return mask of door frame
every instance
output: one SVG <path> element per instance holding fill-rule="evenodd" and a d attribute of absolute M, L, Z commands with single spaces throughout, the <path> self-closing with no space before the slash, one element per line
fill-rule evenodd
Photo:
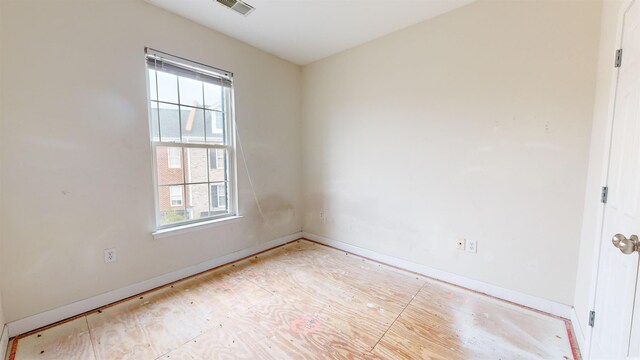
<path fill-rule="evenodd" d="M 615 51 L 621 47 L 622 43 L 623 21 L 625 13 L 634 0 L 623 0 L 618 11 L 616 22 L 616 31 L 615 48 L 605 50 L 611 54 L 611 70 L 613 73 L 609 86 L 609 92 L 606 117 L 606 130 L 603 135 L 604 139 L 603 147 L 599 150 L 603 155 L 602 166 L 600 170 L 600 181 L 601 186 L 607 186 L 611 151 L 615 102 L 616 98 L 616 92 L 619 76 L 619 68 L 614 68 L 614 57 Z M 597 281 L 599 273 L 600 257 L 602 243 L 604 234 L 605 204 L 599 201 L 597 209 L 597 222 L 595 228 L 594 247 L 589 288 L 589 310 L 594 311 L 597 293 Z M 591 344 L 593 328 L 587 325 L 585 331 L 583 331 L 584 341 L 580 350 L 582 355 L 585 360 L 589 360 L 591 353 Z M 585 314 L 576 314 L 576 316 L 585 316 Z M 588 188 L 587 191 L 594 191 Z"/>

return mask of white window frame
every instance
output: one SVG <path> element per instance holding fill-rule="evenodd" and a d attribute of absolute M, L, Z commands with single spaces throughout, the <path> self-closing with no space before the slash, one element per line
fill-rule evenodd
<path fill-rule="evenodd" d="M 154 134 L 153 125 L 152 111 L 159 111 L 152 107 L 151 89 L 148 88 L 148 103 L 150 126 L 150 135 L 153 158 L 153 168 L 154 174 L 153 179 L 155 191 L 156 231 L 164 231 L 173 228 L 182 228 L 186 225 L 216 221 L 238 218 L 235 126 L 234 105 L 233 74 L 229 72 L 171 55 L 149 48 L 145 48 L 146 56 L 149 65 L 150 59 L 156 63 L 162 62 L 179 67 L 181 71 L 188 71 L 198 76 L 203 75 L 203 79 L 212 78 L 219 78 L 227 84 L 223 89 L 225 93 L 223 104 L 224 119 L 223 124 L 223 130 L 225 135 L 223 144 L 199 143 L 189 143 L 178 141 L 163 141 L 160 134 Z M 162 213 L 159 195 L 157 149 L 158 147 L 179 148 L 181 153 L 186 148 L 199 148 L 206 149 L 207 156 L 211 156 L 209 149 L 215 149 L 216 156 L 219 149 L 226 150 L 226 178 L 227 191 L 226 195 L 227 209 L 226 213 L 202 217 L 197 219 L 188 219 L 167 224 L 162 223 Z M 186 205 L 184 199 L 188 186 L 202 184 L 202 182 L 188 183 L 186 177 L 181 184 L 163 184 L 162 187 L 182 186 L 182 205 L 175 205 L 184 207 L 186 215 Z M 210 186 L 220 182 L 209 179 L 205 184 Z M 148 78 L 150 70 L 159 69 L 148 65 L 146 73 Z M 211 211 L 211 193 L 208 197 L 210 213 Z M 160 116 L 156 120 L 160 129 Z M 207 134 L 207 125 L 205 120 L 205 134 Z M 170 198 L 170 206 L 174 207 L 172 200 Z M 217 120 L 212 116 L 212 124 Z M 223 131 L 218 132 L 211 130 L 215 135 Z M 182 130 L 182 119 L 180 119 L 180 127 Z M 206 164 L 211 164 L 208 157 Z M 192 104 L 178 104 L 190 106 Z M 149 87 L 149 78 L 146 85 Z"/>

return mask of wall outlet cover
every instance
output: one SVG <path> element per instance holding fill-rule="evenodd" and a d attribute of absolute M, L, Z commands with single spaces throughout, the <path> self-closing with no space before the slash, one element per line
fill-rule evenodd
<path fill-rule="evenodd" d="M 111 263 L 116 261 L 117 259 L 116 249 L 115 248 L 111 248 L 109 249 L 105 249 L 104 252 L 104 262 L 107 263 Z"/>
<path fill-rule="evenodd" d="M 472 253 L 477 253 L 477 241 L 475 240 L 468 240 L 466 246 L 466 251 Z"/>
<path fill-rule="evenodd" d="M 456 249 L 461 250 L 465 250 L 466 243 L 466 239 L 464 238 L 460 238 L 456 239 Z"/>

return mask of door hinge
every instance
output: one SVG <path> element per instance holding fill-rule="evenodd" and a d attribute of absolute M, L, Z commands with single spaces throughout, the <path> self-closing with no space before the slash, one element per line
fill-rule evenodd
<path fill-rule="evenodd" d="M 595 313 L 594 311 L 590 311 L 589 316 L 589 325 L 590 327 L 594 327 L 595 319 Z"/>
<path fill-rule="evenodd" d="M 608 195 L 608 188 L 607 186 L 603 186 L 601 192 L 601 202 L 606 204 L 607 203 Z"/>
<path fill-rule="evenodd" d="M 622 49 L 618 49 L 616 50 L 615 61 L 615 67 L 617 68 L 621 67 L 622 57 Z"/>

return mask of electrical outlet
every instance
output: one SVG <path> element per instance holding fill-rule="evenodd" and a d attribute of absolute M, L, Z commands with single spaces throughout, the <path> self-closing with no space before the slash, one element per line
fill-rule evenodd
<path fill-rule="evenodd" d="M 465 250 L 465 248 L 466 240 L 463 238 L 460 238 L 456 239 L 456 249 L 461 250 Z"/>
<path fill-rule="evenodd" d="M 466 251 L 472 253 L 477 253 L 477 241 L 475 240 L 468 240 L 466 246 Z"/>
<path fill-rule="evenodd" d="M 116 249 L 115 248 L 111 248 L 109 249 L 105 249 L 104 252 L 104 262 L 107 263 L 111 263 L 116 261 L 117 259 Z"/>
<path fill-rule="evenodd" d="M 325 211 L 320 211 L 319 215 L 320 215 L 321 224 L 325 224 L 326 222 L 326 215 Z"/>

